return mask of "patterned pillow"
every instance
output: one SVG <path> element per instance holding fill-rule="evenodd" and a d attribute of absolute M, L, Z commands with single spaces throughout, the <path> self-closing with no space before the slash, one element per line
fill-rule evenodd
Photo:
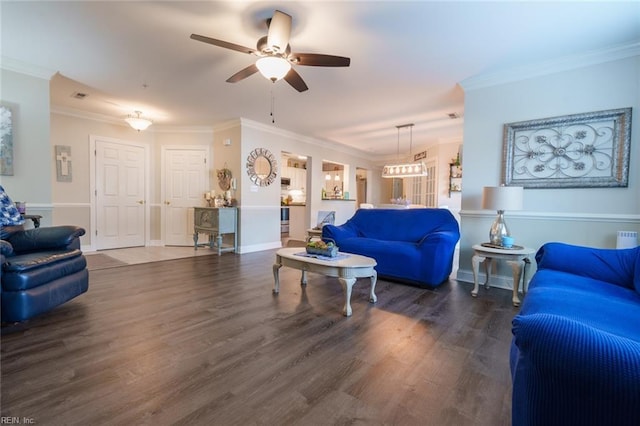
<path fill-rule="evenodd" d="M 0 184 L 0 226 L 11 226 L 20 225 L 24 223 L 24 219 L 11 199 L 5 191 L 3 187 Z"/>

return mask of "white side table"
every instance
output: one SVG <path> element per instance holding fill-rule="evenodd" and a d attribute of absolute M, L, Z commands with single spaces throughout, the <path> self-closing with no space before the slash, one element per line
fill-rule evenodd
<path fill-rule="evenodd" d="M 535 251 L 533 248 L 521 247 L 511 249 L 487 247 L 477 244 L 472 247 L 474 251 L 472 262 L 474 281 L 474 287 L 471 293 L 473 297 L 477 297 L 479 286 L 478 280 L 479 264 L 484 261 L 486 279 L 485 288 L 489 288 L 489 282 L 493 264 L 493 260 L 504 260 L 511 266 L 513 273 L 513 305 L 517 307 L 520 306 L 520 300 L 518 296 L 518 290 L 521 277 L 523 278 L 523 282 L 526 282 L 526 265 L 532 262 L 530 257 Z M 523 293 L 525 290 L 525 284 L 523 284 Z"/>

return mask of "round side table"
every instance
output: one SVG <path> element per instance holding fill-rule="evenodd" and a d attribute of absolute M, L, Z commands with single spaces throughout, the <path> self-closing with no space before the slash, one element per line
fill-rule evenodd
<path fill-rule="evenodd" d="M 479 264 L 484 261 L 486 280 L 484 286 L 488 289 L 493 264 L 493 260 L 504 260 L 511 266 L 513 274 L 513 305 L 517 307 L 520 306 L 520 300 L 518 296 L 518 290 L 521 276 L 523 280 L 523 292 L 525 291 L 526 273 L 526 265 L 532 262 L 530 258 L 535 251 L 534 249 L 525 247 L 516 247 L 511 249 L 503 248 L 486 247 L 480 244 L 477 244 L 472 247 L 474 251 L 472 262 L 474 281 L 474 287 L 471 293 L 473 297 L 477 297 L 479 286 L 478 280 Z"/>

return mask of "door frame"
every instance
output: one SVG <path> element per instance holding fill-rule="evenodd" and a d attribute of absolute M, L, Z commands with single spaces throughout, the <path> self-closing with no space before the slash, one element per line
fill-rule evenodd
<path fill-rule="evenodd" d="M 206 164 L 206 180 L 211 187 L 211 181 L 212 163 L 211 146 L 207 145 L 161 145 L 160 174 L 160 192 L 159 197 L 160 209 L 161 243 L 162 247 L 166 245 L 166 206 L 165 202 L 166 188 L 166 157 L 167 151 L 176 150 L 197 150 L 205 152 Z M 211 188 L 204 188 L 205 191 Z"/>
<path fill-rule="evenodd" d="M 145 225 L 144 234 L 144 238 L 145 246 L 149 246 L 150 238 L 150 151 L 149 144 L 121 139 L 89 134 L 89 150 L 90 154 L 89 165 L 89 181 L 90 203 L 90 218 L 91 238 L 90 251 L 96 251 L 97 243 L 96 245 L 97 233 L 97 209 L 96 186 L 96 176 L 97 172 L 96 165 L 97 156 L 96 145 L 97 140 L 123 145 L 139 147 L 144 149 L 144 161 L 145 165 L 144 182 L 145 186 L 144 195 L 145 199 L 144 210 Z"/>

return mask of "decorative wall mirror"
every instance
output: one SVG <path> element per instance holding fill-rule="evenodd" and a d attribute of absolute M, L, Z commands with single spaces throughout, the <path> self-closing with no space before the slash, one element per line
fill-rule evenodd
<path fill-rule="evenodd" d="M 262 148 L 256 148 L 251 152 L 247 158 L 247 172 L 251 181 L 258 186 L 264 187 L 268 186 L 276 179 L 278 170 L 276 158 L 274 156 L 269 150 Z"/>

